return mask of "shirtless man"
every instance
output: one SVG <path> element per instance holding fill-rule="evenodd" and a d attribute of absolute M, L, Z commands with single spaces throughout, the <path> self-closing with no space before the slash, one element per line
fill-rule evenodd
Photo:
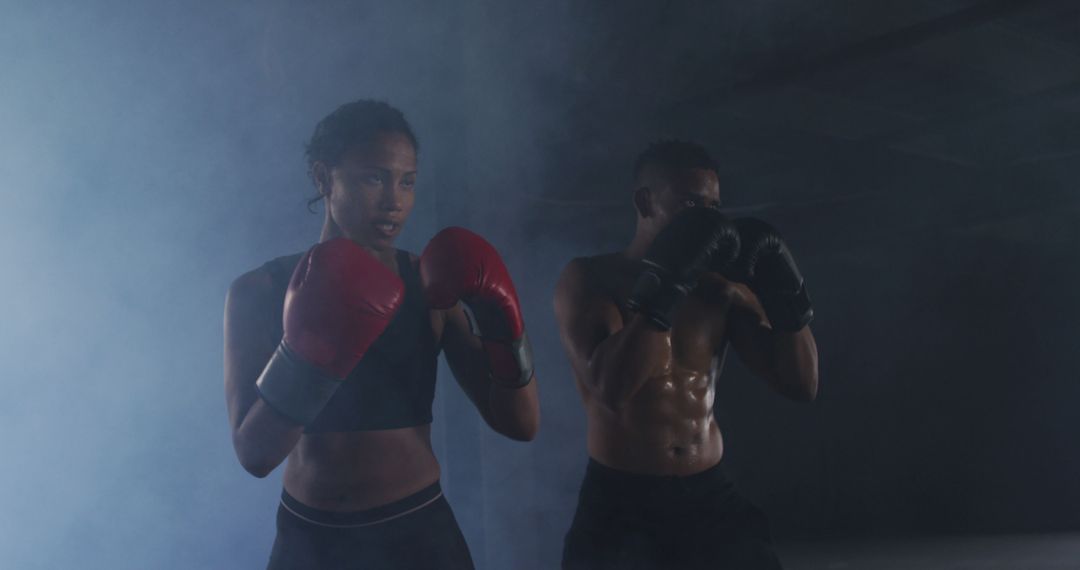
<path fill-rule="evenodd" d="M 562 272 L 554 298 L 561 336 L 587 412 L 589 461 L 574 521 L 564 544 L 563 569 L 781 568 L 770 542 L 767 520 L 760 510 L 735 491 L 719 467 L 723 449 L 722 437 L 714 419 L 714 384 L 729 343 L 748 368 L 782 395 L 801 402 L 815 399 L 818 384 L 816 344 L 808 326 L 813 314 L 803 281 L 783 240 L 767 223 L 751 219 L 730 221 L 717 210 L 720 202 L 717 166 L 700 145 L 669 140 L 653 145 L 640 156 L 635 167 L 637 224 L 633 241 L 621 252 L 572 260 Z"/>

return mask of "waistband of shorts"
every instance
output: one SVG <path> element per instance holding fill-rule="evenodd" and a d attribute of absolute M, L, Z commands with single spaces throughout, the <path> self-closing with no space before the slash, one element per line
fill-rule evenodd
<path fill-rule="evenodd" d="M 303 504 L 283 489 L 281 499 L 281 506 L 293 515 L 307 522 L 322 526 L 337 528 L 353 528 L 371 526 L 390 521 L 420 510 L 434 503 L 443 496 L 439 480 L 429 486 L 413 494 L 388 504 L 365 510 L 345 512 L 328 511 L 311 507 Z"/>
<path fill-rule="evenodd" d="M 600 486 L 608 490 L 618 490 L 622 492 L 631 492 L 639 490 L 652 490 L 673 489 L 690 490 L 702 487 L 714 487 L 718 485 L 730 485 L 730 481 L 719 463 L 697 473 L 683 476 L 677 475 L 661 475 L 645 474 L 626 471 L 607 466 L 590 457 L 586 468 L 585 481 L 590 484 Z"/>

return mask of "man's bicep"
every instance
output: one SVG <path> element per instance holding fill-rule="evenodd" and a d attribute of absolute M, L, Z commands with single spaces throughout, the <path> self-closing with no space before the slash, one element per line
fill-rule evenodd
<path fill-rule="evenodd" d="M 733 304 L 728 314 L 729 339 L 738 357 L 751 372 L 763 378 L 767 378 L 772 374 L 771 357 L 771 331 L 759 302 L 753 295 L 748 293 L 744 298 Z"/>
<path fill-rule="evenodd" d="M 583 260 L 575 259 L 564 270 L 557 285 L 554 303 L 562 342 L 575 368 L 581 371 L 587 368 L 588 363 L 599 344 L 621 328 L 621 318 L 615 305 L 608 299 L 596 294 L 588 281 Z"/>

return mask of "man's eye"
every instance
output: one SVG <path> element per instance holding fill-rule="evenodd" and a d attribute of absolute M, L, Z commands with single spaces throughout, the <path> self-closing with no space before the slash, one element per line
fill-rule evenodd
<path fill-rule="evenodd" d="M 696 199 L 688 199 L 684 201 L 684 206 L 689 207 L 695 207 L 699 204 L 698 203 Z"/>
<path fill-rule="evenodd" d="M 371 184 L 381 184 L 383 180 L 381 175 L 377 174 L 369 174 L 363 178 L 363 182 Z"/>
<path fill-rule="evenodd" d="M 402 187 L 409 188 L 413 188 L 415 184 L 415 180 L 403 180 L 401 183 Z"/>

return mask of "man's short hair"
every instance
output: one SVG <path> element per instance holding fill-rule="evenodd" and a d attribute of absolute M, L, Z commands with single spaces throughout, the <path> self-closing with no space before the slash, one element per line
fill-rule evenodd
<path fill-rule="evenodd" d="M 705 169 L 710 170 L 719 175 L 718 166 L 704 146 L 694 142 L 675 140 L 662 140 L 650 144 L 636 159 L 634 167 L 634 177 L 636 181 L 647 166 L 653 166 L 670 171 L 693 169 Z"/>

